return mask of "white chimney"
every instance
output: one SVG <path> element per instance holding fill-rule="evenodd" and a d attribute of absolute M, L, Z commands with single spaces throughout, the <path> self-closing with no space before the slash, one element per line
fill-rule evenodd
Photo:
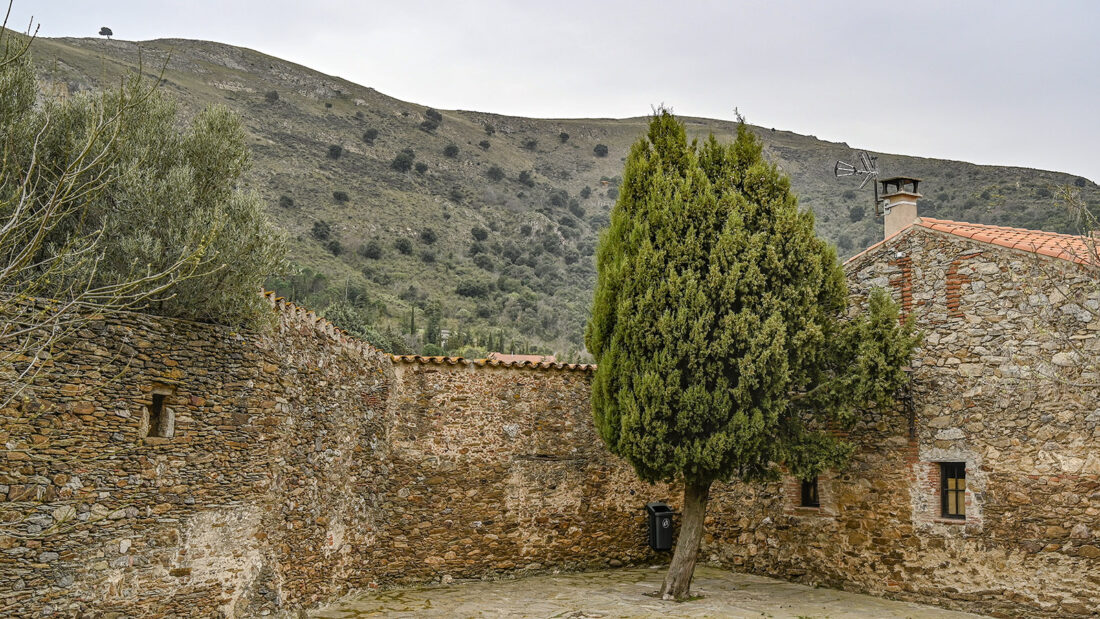
<path fill-rule="evenodd" d="M 880 197 L 884 218 L 884 238 L 888 238 L 914 223 L 918 219 L 917 206 L 917 200 L 923 196 L 918 191 L 919 179 L 907 177 L 895 177 L 881 180 L 882 193 Z"/>

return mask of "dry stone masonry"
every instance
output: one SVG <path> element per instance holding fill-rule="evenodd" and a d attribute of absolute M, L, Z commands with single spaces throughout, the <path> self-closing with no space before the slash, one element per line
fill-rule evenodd
<path fill-rule="evenodd" d="M 391 357 L 346 336 L 309 312 L 272 298 L 279 324 L 271 334 L 238 333 L 226 328 L 134 314 L 89 324 L 70 354 L 54 360 L 28 391 L 0 411 L 0 616 L 286 616 L 356 590 L 387 585 L 662 562 L 646 545 L 644 504 L 663 499 L 678 507 L 679 488 L 638 482 L 629 467 L 606 452 L 593 427 L 588 405 L 590 366 L 482 363 L 443 358 Z M 855 306 L 877 285 L 891 289 L 925 335 L 912 369 L 911 402 L 865 419 L 849 434 L 860 448 L 849 467 L 818 479 L 819 507 L 801 507 L 799 480 L 716 487 L 708 518 L 703 558 L 728 568 L 1008 617 L 1087 617 L 1100 608 L 1100 327 L 1096 275 L 1080 265 L 914 226 L 847 263 Z M 965 520 L 941 517 L 941 462 L 966 463 Z"/>

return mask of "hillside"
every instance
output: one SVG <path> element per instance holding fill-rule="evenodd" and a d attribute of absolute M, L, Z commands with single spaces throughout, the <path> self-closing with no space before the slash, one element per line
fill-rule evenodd
<path fill-rule="evenodd" d="M 291 259 L 301 271 L 271 282 L 279 293 L 326 312 L 338 323 L 357 330 L 370 323 L 397 333 L 420 332 L 427 343 L 438 341 L 440 328 L 452 332 L 447 348 L 553 352 L 570 361 L 583 353 L 583 327 L 594 281 L 593 253 L 600 229 L 606 224 L 628 148 L 644 130 L 648 119 L 531 119 L 465 111 L 433 110 L 254 51 L 216 43 L 182 40 L 160 40 L 138 43 L 97 39 L 39 39 L 31 49 L 41 77 L 61 95 L 114 85 L 140 65 L 146 75 L 156 75 L 167 59 L 162 85 L 189 113 L 211 104 L 224 104 L 240 114 L 253 139 L 254 165 L 246 183 L 267 200 L 272 217 L 291 234 Z M 1056 172 L 880 154 L 878 164 L 885 175 L 904 174 L 924 179 L 921 213 L 943 218 L 1062 231 L 1072 230 L 1072 220 L 1054 196 L 1059 185 L 1078 185 L 1090 205 L 1100 205 L 1100 189 L 1093 182 Z M 833 162 L 855 157 L 849 145 L 757 126 L 769 157 L 788 173 L 803 205 L 815 211 L 819 233 L 836 243 L 842 256 L 851 255 L 881 238 L 881 221 L 874 217 L 870 192 L 833 178 Z M 691 132 L 730 140 L 736 128 L 732 122 L 684 117 Z M 414 350 L 440 351 L 412 337 L 404 338 Z M 403 344 L 384 334 L 376 339 L 392 350 Z"/>

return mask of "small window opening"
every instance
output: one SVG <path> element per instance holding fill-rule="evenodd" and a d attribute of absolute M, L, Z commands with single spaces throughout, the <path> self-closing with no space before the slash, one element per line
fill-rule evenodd
<path fill-rule="evenodd" d="M 809 480 L 801 480 L 801 507 L 811 507 L 815 508 L 820 507 L 818 488 L 818 477 L 815 476 Z"/>
<path fill-rule="evenodd" d="M 152 393 L 152 402 L 148 409 L 149 413 L 148 420 L 148 427 L 147 436 L 152 437 L 172 437 L 174 433 L 174 415 L 171 409 L 165 405 L 168 393 Z"/>
<path fill-rule="evenodd" d="M 943 518 L 966 519 L 965 504 L 966 476 L 965 463 L 961 462 L 940 462 L 941 472 L 941 514 Z"/>

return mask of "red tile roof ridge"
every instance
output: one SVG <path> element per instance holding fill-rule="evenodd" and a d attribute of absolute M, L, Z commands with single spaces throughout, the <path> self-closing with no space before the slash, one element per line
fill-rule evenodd
<path fill-rule="evenodd" d="M 921 217 L 913 224 L 932 230 L 1002 247 L 1038 254 L 1081 264 L 1100 264 L 1100 256 L 1089 256 L 1097 250 L 1095 245 L 1091 246 L 1087 239 L 1076 235 L 1021 228 L 962 222 L 925 217 Z"/>
<path fill-rule="evenodd" d="M 448 365 L 452 366 L 461 365 L 479 367 L 492 367 L 547 370 L 586 371 L 595 370 L 596 364 L 577 364 L 549 362 L 515 361 L 510 362 L 487 359 L 476 359 L 472 360 L 461 357 L 411 355 L 394 355 L 389 356 L 394 363 L 414 363 L 422 365 Z"/>
<path fill-rule="evenodd" d="M 1037 254 L 1082 264 L 1091 264 L 1100 266 L 1100 255 L 1089 259 L 1090 244 L 1086 238 L 1076 235 L 1036 230 L 956 221 L 925 217 L 919 217 L 915 222 L 887 238 L 874 244 L 844 261 L 845 266 L 875 251 L 914 228 L 918 227 L 993 245 Z M 1093 245 L 1091 250 L 1095 251 L 1097 247 Z"/>

